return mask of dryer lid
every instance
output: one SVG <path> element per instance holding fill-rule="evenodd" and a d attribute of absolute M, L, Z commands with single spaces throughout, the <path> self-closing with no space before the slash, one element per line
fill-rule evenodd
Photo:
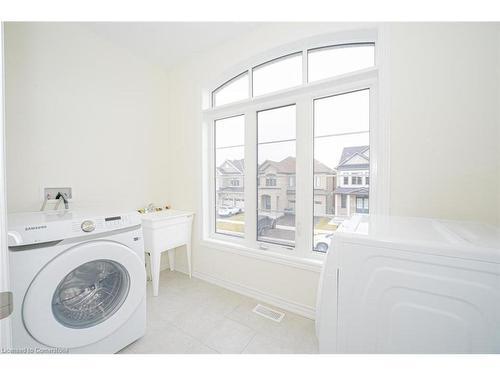
<path fill-rule="evenodd" d="M 390 216 L 369 214 L 371 215 L 354 215 L 351 219 L 344 221 L 335 233 L 333 238 L 349 238 L 349 241 L 370 243 L 374 246 L 387 246 L 398 249 L 402 248 L 413 251 L 460 258 L 472 259 L 489 262 L 500 263 L 500 229 L 490 225 L 471 222 L 443 220 L 428 218 Z"/>

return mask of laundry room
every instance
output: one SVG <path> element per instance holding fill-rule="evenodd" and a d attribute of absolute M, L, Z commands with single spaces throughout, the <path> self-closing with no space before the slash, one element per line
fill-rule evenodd
<path fill-rule="evenodd" d="M 301 354 L 308 358 L 323 354 L 500 354 L 500 44 L 500 22 L 411 22 L 267 21 L 208 20 L 189 21 L 31 21 L 2 19 L 3 167 L 1 225 L 0 342 L 3 353 L 110 354 L 140 358 L 139 354 L 241 355 Z"/>

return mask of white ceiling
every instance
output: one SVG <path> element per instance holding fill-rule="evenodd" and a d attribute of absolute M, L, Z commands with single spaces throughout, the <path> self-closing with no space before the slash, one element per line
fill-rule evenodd
<path fill-rule="evenodd" d="M 199 53 L 207 51 L 211 48 L 250 31 L 258 27 L 260 23 L 242 22 L 103 22 L 95 23 L 83 23 L 83 26 L 98 35 L 107 39 L 113 43 L 128 49 L 134 54 L 143 58 L 152 63 L 157 64 L 167 69 Z"/>

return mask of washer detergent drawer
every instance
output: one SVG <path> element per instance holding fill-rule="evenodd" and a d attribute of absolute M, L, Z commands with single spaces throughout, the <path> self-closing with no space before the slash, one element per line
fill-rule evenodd
<path fill-rule="evenodd" d="M 338 352 L 351 353 L 500 353 L 500 268 L 498 264 L 456 258 L 413 253 L 391 249 L 349 244 L 344 244 L 341 248 L 339 285 Z"/>
<path fill-rule="evenodd" d="M 34 279 L 25 296 L 22 312 L 25 327 L 35 339 L 44 345 L 61 348 L 76 348 L 92 344 L 103 339 L 113 333 L 130 318 L 144 298 L 146 276 L 143 262 L 138 255 L 125 245 L 113 241 L 97 240 L 76 245 L 57 256 L 44 267 Z"/>

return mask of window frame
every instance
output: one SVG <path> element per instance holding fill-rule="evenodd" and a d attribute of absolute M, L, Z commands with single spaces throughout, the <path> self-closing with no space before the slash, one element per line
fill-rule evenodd
<path fill-rule="evenodd" d="M 211 92 L 211 100 L 212 106 L 216 107 L 215 106 L 215 99 L 217 92 L 221 91 L 223 88 L 229 85 L 239 79 L 245 75 L 248 75 L 250 81 L 250 78 L 249 71 L 244 71 L 239 74 L 229 79 L 221 84 Z M 252 92 L 249 87 L 248 89 L 247 87 L 247 98 L 234 101 L 226 103 L 227 104 L 218 105 L 220 106 L 231 105 L 235 103 L 243 102 L 247 100 L 252 97 Z"/>
<path fill-rule="evenodd" d="M 229 75 L 237 71 L 241 74 L 246 71 L 250 73 L 249 80 L 250 99 L 212 108 L 210 89 L 221 85 L 208 85 L 204 95 L 202 116 L 203 120 L 203 178 L 206 182 L 203 187 L 202 200 L 202 241 L 205 245 L 256 257 L 281 262 L 285 261 L 308 267 L 316 261 L 323 261 L 324 254 L 313 251 L 310 245 L 313 240 L 313 194 L 314 189 L 313 168 L 313 100 L 343 93 L 365 89 L 370 89 L 370 208 L 372 213 L 388 213 L 389 191 L 389 157 L 388 118 L 387 114 L 388 102 L 387 97 L 380 97 L 379 92 L 381 87 L 388 91 L 387 72 L 383 68 L 387 59 L 387 45 L 381 42 L 381 35 L 386 35 L 387 31 L 380 28 L 342 32 L 310 38 L 277 48 L 244 63 L 246 69 L 241 69 L 241 65 L 228 72 L 219 82 L 226 82 L 230 80 Z M 303 198 L 299 200 L 295 199 L 296 229 L 295 251 L 291 251 L 284 246 L 256 242 L 257 182 L 257 132 L 257 111 L 296 104 L 296 124 L 307 122 L 310 126 L 296 126 L 296 171 L 295 181 L 296 195 Z M 210 197 L 215 197 L 215 182 L 212 176 L 214 162 L 212 148 L 214 144 L 213 121 L 226 117 L 241 115 L 245 115 L 245 213 L 245 238 L 235 238 L 215 233 L 212 213 L 215 207 Z M 312 82 L 307 82 L 307 55 L 309 50 L 335 45 L 375 43 L 375 66 L 346 74 Z M 287 55 L 292 55 L 302 50 L 303 62 L 303 84 L 296 87 L 254 97 L 251 92 L 252 86 L 252 69 L 258 66 Z M 379 110 L 383 104 L 384 111 Z"/>

